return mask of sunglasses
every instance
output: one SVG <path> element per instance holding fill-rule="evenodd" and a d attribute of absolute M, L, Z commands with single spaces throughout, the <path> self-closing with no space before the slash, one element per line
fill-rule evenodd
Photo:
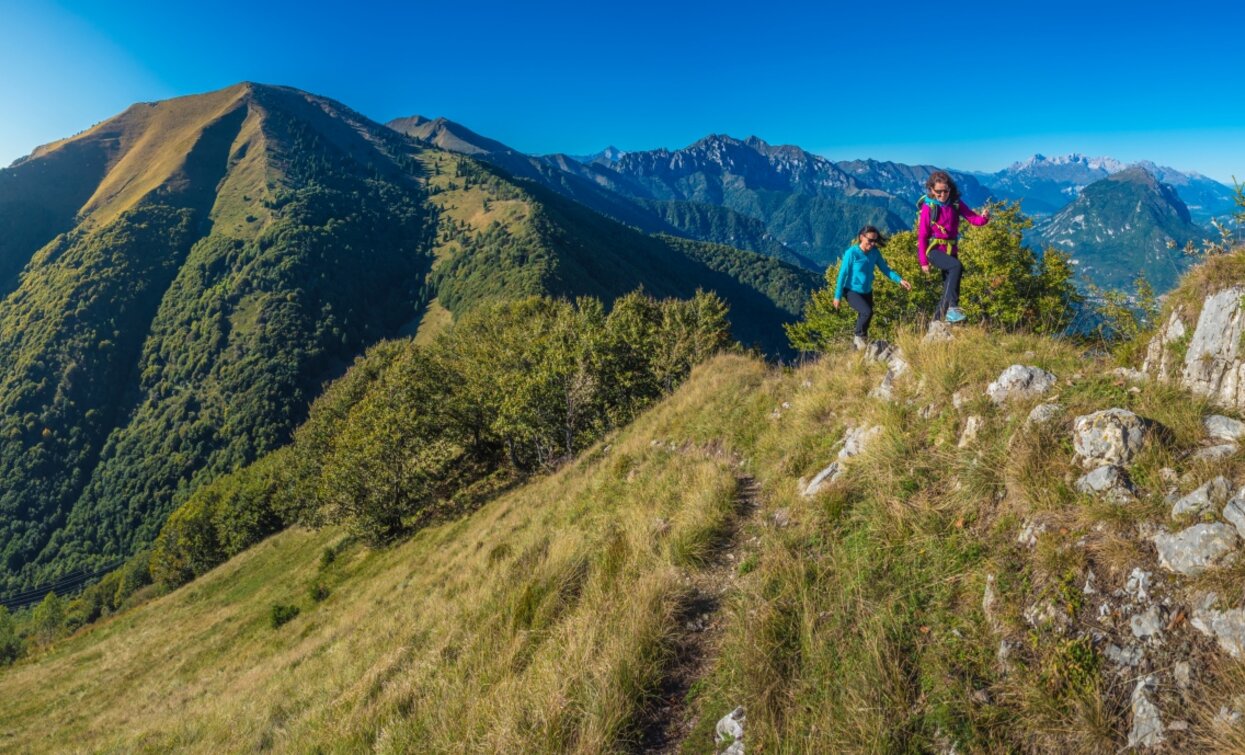
<path fill-rule="evenodd" d="M 880 238 L 875 236 L 865 236 L 862 240 L 876 244 L 880 242 Z"/>

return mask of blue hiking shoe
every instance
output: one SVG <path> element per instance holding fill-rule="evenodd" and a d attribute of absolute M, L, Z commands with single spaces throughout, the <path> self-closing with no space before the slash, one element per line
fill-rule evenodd
<path fill-rule="evenodd" d="M 946 321 L 950 323 L 958 323 L 964 321 L 967 317 L 959 307 L 950 307 L 945 316 Z"/>

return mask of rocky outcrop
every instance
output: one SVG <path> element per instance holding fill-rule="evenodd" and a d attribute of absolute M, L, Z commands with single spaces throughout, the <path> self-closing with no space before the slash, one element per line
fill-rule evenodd
<path fill-rule="evenodd" d="M 818 473 L 803 489 L 802 495 L 806 497 L 815 495 L 840 477 L 843 471 L 845 461 L 861 453 L 869 442 L 882 432 L 880 426 L 849 428 L 846 432 L 842 441 L 842 447 L 837 456 L 836 460 Z"/>
<path fill-rule="evenodd" d="M 1177 307 L 1156 334 L 1148 346 L 1143 366 L 1143 371 L 1164 380 L 1175 379 L 1182 367 L 1178 345 L 1186 338 L 1187 330 L 1183 318 L 1183 309 Z"/>
<path fill-rule="evenodd" d="M 1233 286 L 1206 297 L 1193 333 L 1189 336 L 1182 308 L 1175 309 L 1149 344 L 1143 370 L 1164 379 L 1177 380 L 1180 385 L 1223 406 L 1240 409 L 1245 408 L 1245 353 L 1240 340 L 1245 330 L 1245 307 L 1242 303 L 1245 287 Z"/>

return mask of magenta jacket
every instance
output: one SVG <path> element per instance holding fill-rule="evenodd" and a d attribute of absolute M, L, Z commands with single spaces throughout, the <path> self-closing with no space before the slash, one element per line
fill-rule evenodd
<path fill-rule="evenodd" d="M 920 266 L 924 267 L 928 265 L 927 252 L 931 239 L 947 239 L 951 241 L 949 255 L 956 256 L 958 251 L 959 221 L 961 216 L 968 220 L 973 226 L 982 226 L 988 222 L 986 218 L 976 213 L 961 200 L 957 200 L 953 205 L 936 206 L 923 201 L 918 218 L 918 254 Z M 946 248 L 947 244 L 936 244 L 935 248 L 941 247 Z M 931 219 L 931 210 L 937 212 Z"/>

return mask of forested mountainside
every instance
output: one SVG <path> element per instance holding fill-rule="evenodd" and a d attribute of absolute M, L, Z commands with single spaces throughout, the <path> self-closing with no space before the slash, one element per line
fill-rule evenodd
<path fill-rule="evenodd" d="M 246 83 L 208 94 L 138 105 L 76 136 L 42 147 L 0 174 L 0 406 L 0 472 L 8 481 L 0 496 L 0 588 L 13 589 L 115 561 L 152 540 L 168 513 L 195 488 L 287 442 L 325 382 L 338 375 L 369 344 L 400 333 L 431 333 L 481 301 L 538 294 L 597 297 L 608 303 L 639 286 L 658 296 L 691 296 L 699 288 L 718 291 L 733 309 L 739 338 L 771 351 L 785 349 L 780 324 L 794 319 L 818 277 L 775 260 L 728 248 L 643 234 L 475 161 L 404 137 L 336 102 L 289 88 Z"/>

